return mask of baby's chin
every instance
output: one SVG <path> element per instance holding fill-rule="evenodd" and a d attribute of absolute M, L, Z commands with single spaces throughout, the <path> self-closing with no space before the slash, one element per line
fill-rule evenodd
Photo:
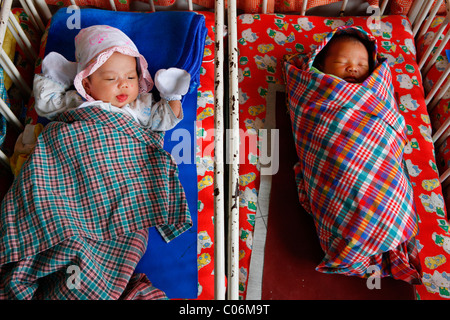
<path fill-rule="evenodd" d="M 111 105 L 115 107 L 120 108 L 125 107 L 123 106 L 127 105 L 127 103 L 123 103 L 111 102 L 107 102 L 105 103 L 110 103 Z"/>
<path fill-rule="evenodd" d="M 126 101 L 121 101 L 123 102 L 115 101 L 110 101 L 109 103 L 113 106 L 119 108 L 121 108 L 131 103 L 132 102 L 128 100 Z"/>

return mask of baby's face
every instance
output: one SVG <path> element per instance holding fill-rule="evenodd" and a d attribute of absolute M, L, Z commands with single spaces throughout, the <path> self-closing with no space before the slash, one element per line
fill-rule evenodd
<path fill-rule="evenodd" d="M 355 83 L 362 83 L 369 75 L 369 58 L 367 50 L 361 42 L 347 39 L 340 39 L 339 41 L 332 43 L 324 60 L 324 64 L 321 70 L 325 73 L 334 75 L 348 82 Z"/>
<path fill-rule="evenodd" d="M 108 102 L 115 106 L 120 108 L 136 100 L 139 93 L 138 75 L 137 72 L 136 58 L 116 52 L 111 55 L 111 56 L 105 63 L 87 78 L 83 79 L 83 85 L 87 93 L 96 100 L 100 100 L 104 102 Z"/>

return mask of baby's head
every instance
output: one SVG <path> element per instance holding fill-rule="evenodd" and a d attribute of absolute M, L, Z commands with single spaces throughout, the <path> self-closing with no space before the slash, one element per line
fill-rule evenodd
<path fill-rule="evenodd" d="M 82 84 L 87 95 L 91 96 L 94 100 L 100 100 L 104 102 L 111 103 L 112 105 L 120 108 L 136 100 L 139 94 L 139 84 L 136 58 L 131 56 L 125 55 L 121 53 L 115 52 L 99 68 L 86 78 L 82 79 Z"/>
<path fill-rule="evenodd" d="M 362 39 L 355 35 L 351 34 L 342 33 L 332 37 L 325 47 L 320 52 L 314 60 L 314 66 L 316 67 L 324 73 L 333 75 L 352 83 L 361 83 L 369 76 L 373 69 L 373 62 L 371 61 L 369 52 Z"/>
<path fill-rule="evenodd" d="M 117 107 L 121 107 L 135 100 L 140 93 L 147 92 L 151 90 L 153 82 L 147 69 L 148 65 L 145 59 L 140 53 L 130 38 L 121 31 L 113 27 L 101 25 L 95 25 L 81 30 L 75 39 L 76 57 L 78 64 L 78 72 L 74 81 L 74 85 L 78 92 L 88 101 L 100 100 L 104 102 L 108 102 Z"/>

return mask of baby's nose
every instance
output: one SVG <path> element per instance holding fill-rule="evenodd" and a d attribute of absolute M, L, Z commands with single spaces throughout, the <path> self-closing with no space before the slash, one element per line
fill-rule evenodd
<path fill-rule="evenodd" d="M 358 72 L 359 68 L 360 67 L 356 64 L 349 64 L 347 68 L 348 72 L 350 72 L 354 73 Z"/>
<path fill-rule="evenodd" d="M 124 87 L 128 87 L 129 85 L 128 79 L 121 79 L 119 82 L 119 87 L 123 88 Z"/>

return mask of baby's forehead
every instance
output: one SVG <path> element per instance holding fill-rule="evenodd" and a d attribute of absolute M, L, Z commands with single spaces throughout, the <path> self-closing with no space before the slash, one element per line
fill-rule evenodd
<path fill-rule="evenodd" d="M 99 68 L 100 69 L 116 70 L 131 69 L 136 69 L 137 65 L 137 58 L 133 56 L 123 54 L 118 52 L 114 52 Z"/>
<path fill-rule="evenodd" d="M 346 35 L 342 35 L 331 39 L 329 43 L 330 47 L 331 46 L 334 44 L 346 45 L 348 44 L 355 45 L 355 44 L 365 48 L 365 46 L 361 39 L 358 38 L 353 36 Z"/>
<path fill-rule="evenodd" d="M 333 56 L 341 54 L 343 49 L 347 49 L 347 51 L 351 51 L 352 53 L 359 54 L 364 54 L 368 59 L 369 53 L 366 47 L 363 42 L 356 38 L 352 37 L 340 37 L 328 43 L 329 47 L 326 56 Z"/>

